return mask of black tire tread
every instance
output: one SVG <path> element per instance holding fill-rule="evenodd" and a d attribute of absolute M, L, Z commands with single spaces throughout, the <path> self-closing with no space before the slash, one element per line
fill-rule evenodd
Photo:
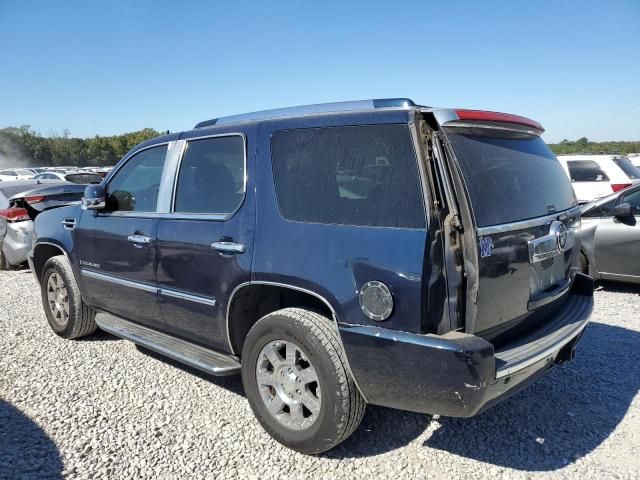
<path fill-rule="evenodd" d="M 64 335 L 64 338 L 71 339 L 75 339 L 90 335 L 97 330 L 97 326 L 95 322 L 95 310 L 83 301 L 80 291 L 71 266 L 65 255 L 60 255 L 49 258 L 42 272 L 46 272 L 51 266 L 63 274 L 68 291 L 72 290 L 73 295 L 69 295 L 71 307 L 74 312 L 78 312 L 73 321 L 70 315 L 70 321 L 72 321 L 72 327 L 70 331 Z"/>
<path fill-rule="evenodd" d="M 338 377 L 338 387 L 342 404 L 338 407 L 339 416 L 336 420 L 337 435 L 331 439 L 331 443 L 324 451 L 334 447 L 346 439 L 357 429 L 365 413 L 366 403 L 356 386 L 354 381 L 350 374 L 346 358 L 337 330 L 332 320 L 317 312 L 300 308 L 286 308 L 271 313 L 263 318 L 276 314 L 288 318 L 290 322 L 298 324 L 303 330 L 307 330 L 311 335 L 322 347 L 327 353 L 330 361 Z"/>

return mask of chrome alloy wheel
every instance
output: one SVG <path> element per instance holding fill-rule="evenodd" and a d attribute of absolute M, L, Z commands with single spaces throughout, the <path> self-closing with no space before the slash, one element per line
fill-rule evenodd
<path fill-rule="evenodd" d="M 49 277 L 47 283 L 47 298 L 52 317 L 55 323 L 63 327 L 67 325 L 69 314 L 69 297 L 65 282 L 57 272 L 53 272 Z"/>
<path fill-rule="evenodd" d="M 282 340 L 275 340 L 267 344 L 261 351 L 257 359 L 256 372 L 256 379 L 262 400 L 273 417 L 286 427 L 295 430 L 303 430 L 311 426 L 318 417 L 321 405 L 321 392 L 317 374 L 313 366 L 300 348 L 291 342 Z"/>

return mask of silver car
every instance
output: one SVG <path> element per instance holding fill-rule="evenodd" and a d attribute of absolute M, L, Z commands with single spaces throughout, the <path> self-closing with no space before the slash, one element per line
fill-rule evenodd
<path fill-rule="evenodd" d="M 584 273 L 588 273 L 594 278 L 636 283 L 640 283 L 640 184 L 586 205 L 582 206 L 582 223 L 580 231 L 582 246 L 581 267 Z"/>

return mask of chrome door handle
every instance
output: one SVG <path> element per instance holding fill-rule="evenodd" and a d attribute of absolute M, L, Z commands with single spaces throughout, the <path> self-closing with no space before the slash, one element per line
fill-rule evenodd
<path fill-rule="evenodd" d="M 243 253 L 247 250 L 245 245 L 232 242 L 228 241 L 218 241 L 220 242 L 215 242 L 211 244 L 212 248 L 222 253 L 229 254 Z"/>
<path fill-rule="evenodd" d="M 128 241 L 132 243 L 136 246 L 140 246 L 147 245 L 151 243 L 151 238 L 144 235 L 134 234 L 136 235 L 132 235 L 128 236 Z"/>

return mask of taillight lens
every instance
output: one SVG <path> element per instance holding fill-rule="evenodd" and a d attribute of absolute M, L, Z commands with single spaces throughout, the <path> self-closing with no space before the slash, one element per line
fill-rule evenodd
<path fill-rule="evenodd" d="M 9 222 L 15 222 L 22 221 L 30 219 L 28 212 L 25 208 L 11 208 L 7 209 L 0 209 L 0 217 L 5 218 Z"/>
<path fill-rule="evenodd" d="M 32 196 L 28 196 L 24 197 L 24 200 L 30 205 L 44 201 L 46 198 L 46 196 L 38 195 L 34 195 Z"/>
<path fill-rule="evenodd" d="M 622 190 L 631 186 L 632 185 L 631 183 L 619 184 L 613 184 L 612 182 L 611 187 L 613 191 L 614 192 L 618 192 Z"/>

